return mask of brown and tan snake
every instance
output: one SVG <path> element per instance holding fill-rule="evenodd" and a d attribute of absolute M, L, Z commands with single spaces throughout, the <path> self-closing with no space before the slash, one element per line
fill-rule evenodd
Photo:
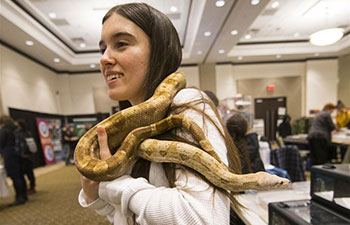
<path fill-rule="evenodd" d="M 263 172 L 254 173 L 242 175 L 231 173 L 228 169 L 226 165 L 222 163 L 209 141 L 206 138 L 200 127 L 190 119 L 179 115 L 167 117 L 166 113 L 171 103 L 173 98 L 178 91 L 186 86 L 186 81 L 183 73 L 177 72 L 168 76 L 157 88 L 153 96 L 145 102 L 131 107 L 118 112 L 101 122 L 89 130 L 79 141 L 75 150 L 75 162 L 77 167 L 81 174 L 90 179 L 97 181 L 107 181 L 112 180 L 123 175 L 128 168 L 133 164 L 135 160 L 139 157 L 155 162 L 170 162 L 184 165 L 193 169 L 200 173 L 216 186 L 234 192 L 252 189 L 259 190 L 266 190 L 287 187 L 290 182 L 286 179 Z M 176 127 L 182 127 L 190 131 L 202 148 L 198 148 L 188 144 L 174 141 L 166 141 L 153 139 L 149 138 L 168 131 Z M 97 126 L 101 126 L 105 128 L 108 136 L 108 144 L 110 149 L 118 149 L 111 157 L 106 160 L 99 159 L 99 148 L 97 138 Z"/>

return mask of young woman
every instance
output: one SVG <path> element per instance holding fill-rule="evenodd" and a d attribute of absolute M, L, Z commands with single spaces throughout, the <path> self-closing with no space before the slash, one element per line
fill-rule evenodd
<path fill-rule="evenodd" d="M 112 181 L 104 182 L 96 182 L 81 176 L 82 190 L 79 195 L 79 201 L 82 206 L 95 209 L 98 214 L 104 215 L 114 224 L 229 224 L 231 194 L 214 187 L 207 182 L 197 173 L 192 170 L 180 165 L 150 162 L 143 160 L 138 160 L 127 174 Z M 127 101 L 132 105 L 136 105 L 150 98 L 158 85 L 170 74 L 177 70 L 181 62 L 182 56 L 181 45 L 176 31 L 170 20 L 163 14 L 155 9 L 143 3 L 132 3 L 114 7 L 108 11 L 103 20 L 101 39 L 99 44 L 102 55 L 100 60 L 101 70 L 107 84 L 110 98 L 119 101 Z M 193 119 L 198 125 L 202 127 L 211 143 L 224 163 L 230 166 L 235 173 L 240 173 L 240 163 L 236 150 L 230 137 L 224 129 L 213 104 L 197 89 L 187 88 L 179 91 L 174 98 L 168 114 L 183 114 Z M 108 136 L 101 126 L 98 130 L 98 138 L 100 149 L 101 159 L 105 160 L 111 156 L 107 142 Z M 186 141 L 197 145 L 190 134 L 180 129 L 175 129 L 167 138 Z"/>
<path fill-rule="evenodd" d="M 238 112 L 232 115 L 227 121 L 226 124 L 228 131 L 239 150 L 239 154 L 241 158 L 242 172 L 244 174 L 261 171 L 265 171 L 263 163 L 260 157 L 259 148 L 260 148 L 257 133 L 250 130 L 248 126 L 248 121 Z"/>

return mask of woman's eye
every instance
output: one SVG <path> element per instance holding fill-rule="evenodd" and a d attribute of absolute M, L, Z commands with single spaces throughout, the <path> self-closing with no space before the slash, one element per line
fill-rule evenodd
<path fill-rule="evenodd" d="M 128 43 L 124 42 L 117 42 L 117 44 L 116 44 L 118 48 L 123 47 L 128 45 Z"/>

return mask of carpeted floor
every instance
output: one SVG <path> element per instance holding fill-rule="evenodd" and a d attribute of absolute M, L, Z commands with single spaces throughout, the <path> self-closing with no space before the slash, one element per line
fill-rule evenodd
<path fill-rule="evenodd" d="M 37 177 L 37 193 L 29 196 L 29 201 L 23 205 L 12 207 L 6 206 L 14 201 L 13 188 L 11 185 L 12 196 L 8 198 L 0 198 L 0 225 L 84 225 L 105 225 L 110 224 L 105 217 L 98 215 L 91 210 L 82 208 L 77 202 L 77 198 L 80 188 L 79 174 L 74 166 L 64 166 L 48 172 Z"/>

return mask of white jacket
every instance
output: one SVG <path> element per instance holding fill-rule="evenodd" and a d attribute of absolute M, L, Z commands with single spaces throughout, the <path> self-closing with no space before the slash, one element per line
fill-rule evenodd
<path fill-rule="evenodd" d="M 143 178 L 133 178 L 129 175 L 125 175 L 109 182 L 101 182 L 99 186 L 99 194 L 100 198 L 89 204 L 86 203 L 84 192 L 81 190 L 79 197 L 79 202 L 81 206 L 90 208 L 95 210 L 98 214 L 107 216 L 108 220 L 116 225 L 133 224 L 135 220 L 137 224 L 187 225 L 194 224 L 194 225 L 207 224 L 225 225 L 229 224 L 230 202 L 228 198 L 218 190 L 214 191 L 213 187 L 209 185 L 196 175 L 180 166 L 176 170 L 176 180 L 174 188 L 170 188 L 161 164 L 152 162 L 150 167 L 149 182 Z M 227 152 L 224 140 L 213 124 L 206 119 L 203 126 L 203 116 L 193 110 L 187 110 L 183 113 L 194 120 L 205 132 L 209 140 L 223 162 L 227 165 Z M 173 104 L 180 104 L 201 98 L 200 91 L 194 89 L 183 89 L 174 97 Z M 215 113 L 208 104 L 200 104 L 199 107 L 205 107 L 205 112 L 213 118 L 216 118 Z M 176 134 L 188 138 L 192 138 L 187 134 L 181 131 L 181 129 L 177 129 Z"/>

